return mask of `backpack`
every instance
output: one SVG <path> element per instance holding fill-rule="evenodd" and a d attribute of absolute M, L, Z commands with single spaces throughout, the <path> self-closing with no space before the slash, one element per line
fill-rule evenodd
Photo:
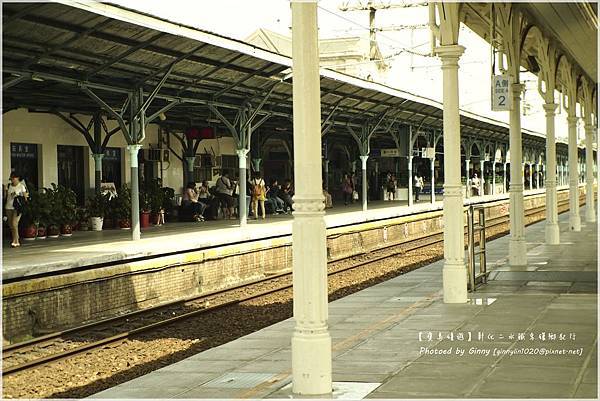
<path fill-rule="evenodd" d="M 263 186 L 261 185 L 263 181 L 260 178 L 257 182 L 257 178 L 253 180 L 252 191 L 252 196 L 257 197 L 261 197 L 263 194 Z"/>

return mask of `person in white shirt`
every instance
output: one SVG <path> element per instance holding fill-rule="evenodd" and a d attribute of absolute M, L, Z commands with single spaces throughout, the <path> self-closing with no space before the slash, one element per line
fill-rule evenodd
<path fill-rule="evenodd" d="M 418 202 L 419 200 L 419 195 L 423 187 L 423 180 L 418 173 L 414 176 L 415 197 L 415 202 Z"/>
<path fill-rule="evenodd" d="M 207 180 L 203 181 L 198 189 L 198 198 L 203 200 L 203 204 L 204 203 L 208 204 L 208 200 L 212 197 L 209 191 L 209 185 Z"/>
<path fill-rule="evenodd" d="M 481 183 L 476 173 L 474 173 L 472 180 L 472 184 L 473 192 L 476 192 L 472 195 L 478 194 L 476 195 L 481 195 L 480 185 Z"/>
<path fill-rule="evenodd" d="M 216 191 L 219 198 L 225 219 L 234 219 L 234 199 L 232 195 L 236 183 L 231 181 L 229 178 L 229 174 L 226 170 L 219 178 L 216 183 Z"/>
<path fill-rule="evenodd" d="M 14 201 L 17 196 L 24 196 L 26 200 L 28 196 L 27 189 L 19 174 L 13 171 L 10 176 L 10 182 L 7 188 L 5 208 L 12 237 L 11 247 L 16 247 L 20 246 L 18 229 L 19 221 L 21 217 L 21 213 L 19 210 L 15 210 Z"/>

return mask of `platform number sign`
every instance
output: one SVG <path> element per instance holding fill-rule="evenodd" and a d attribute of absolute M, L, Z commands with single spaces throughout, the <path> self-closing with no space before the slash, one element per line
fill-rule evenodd
<path fill-rule="evenodd" d="M 510 83 L 510 77 L 507 75 L 497 75 L 492 77 L 492 111 L 507 111 L 511 110 Z"/>

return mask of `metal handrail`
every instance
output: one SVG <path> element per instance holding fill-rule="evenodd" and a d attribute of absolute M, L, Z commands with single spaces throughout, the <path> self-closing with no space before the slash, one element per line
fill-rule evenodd
<path fill-rule="evenodd" d="M 468 271 L 469 287 L 471 291 L 476 291 L 477 285 L 487 283 L 486 249 L 486 240 L 485 207 L 482 205 L 470 205 L 467 211 L 468 231 Z M 476 273 L 475 258 L 477 254 L 480 260 L 479 267 L 479 272 Z M 475 238 L 477 232 L 479 235 L 479 245 L 476 251 Z M 478 214 L 478 221 L 475 225 L 475 214 Z"/>

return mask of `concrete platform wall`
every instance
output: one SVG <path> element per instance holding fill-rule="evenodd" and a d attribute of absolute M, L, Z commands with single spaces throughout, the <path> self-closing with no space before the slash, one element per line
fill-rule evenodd
<path fill-rule="evenodd" d="M 3 339 L 13 342 L 30 336 L 66 328 L 171 301 L 222 289 L 280 272 L 291 270 L 292 264 L 291 236 L 256 241 L 126 263 L 119 263 L 106 267 L 21 281 L 3 285 Z M 442 211 L 382 220 L 328 230 L 327 248 L 329 261 L 335 261 L 426 236 L 443 230 Z M 486 219 L 507 215 L 508 210 L 508 200 L 487 203 Z M 526 210 L 545 206 L 545 195 L 528 196 L 525 201 Z M 544 219 L 544 211 L 528 218 L 527 223 Z M 560 191 L 559 202 L 568 200 L 568 191 Z M 559 207 L 559 212 L 569 209 L 567 204 Z M 582 190 L 580 200 L 584 202 L 585 198 Z"/>

